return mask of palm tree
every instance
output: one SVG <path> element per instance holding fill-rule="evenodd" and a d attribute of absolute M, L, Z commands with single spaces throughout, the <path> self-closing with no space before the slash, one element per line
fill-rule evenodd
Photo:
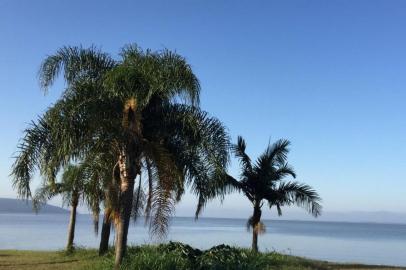
<path fill-rule="evenodd" d="M 208 199 L 217 195 L 216 188 L 222 186 L 224 169 L 228 161 L 228 136 L 222 123 L 198 109 L 200 87 L 197 79 L 183 57 L 167 50 L 158 52 L 144 51 L 134 45 L 122 49 L 121 60 L 117 61 L 93 48 L 85 49 L 74 47 L 65 47 L 45 60 L 40 71 L 41 84 L 46 91 L 61 71 L 67 86 L 61 98 L 42 116 L 26 130 L 17 158 L 13 166 L 14 185 L 21 197 L 30 197 L 30 181 L 34 172 L 37 168 L 51 183 L 62 166 L 72 161 L 82 160 L 92 154 L 108 154 L 114 157 L 114 165 L 111 169 L 113 187 L 118 189 L 116 199 L 112 200 L 116 210 L 115 220 L 116 232 L 116 268 L 120 264 L 125 253 L 129 223 L 133 207 L 135 179 L 141 180 L 141 174 L 146 177 L 147 186 L 146 215 L 150 217 L 151 233 L 163 235 L 168 225 L 168 217 L 173 209 L 173 205 L 180 200 L 186 183 L 198 195 L 197 216 Z"/>
<path fill-rule="evenodd" d="M 78 165 L 73 165 L 69 164 L 64 170 L 60 182 L 56 183 L 55 182 L 49 183 L 45 182 L 39 189 L 37 189 L 33 198 L 33 205 L 35 210 L 39 211 L 42 204 L 56 195 L 61 195 L 65 204 L 71 207 L 69 224 L 68 229 L 67 245 L 66 246 L 67 251 L 71 251 L 74 247 L 73 243 L 74 241 L 77 207 L 81 201 L 85 201 L 93 213 L 95 227 L 94 228 L 97 234 L 98 217 L 99 213 L 98 207 L 100 199 L 95 197 L 100 196 L 100 192 L 97 190 L 98 186 L 98 179 L 89 176 L 87 168 L 84 164 Z"/>
<path fill-rule="evenodd" d="M 295 204 L 306 209 L 311 214 L 316 217 L 320 215 L 322 207 L 320 204 L 321 199 L 315 190 L 307 185 L 296 182 L 282 181 L 287 176 L 297 177 L 294 170 L 287 162 L 288 147 L 290 142 L 286 140 L 279 140 L 273 144 L 268 146 L 264 153 L 253 163 L 250 158 L 246 153 L 246 143 L 242 137 L 238 137 L 238 143 L 232 146 L 232 151 L 239 160 L 242 170 L 239 181 L 228 175 L 228 181 L 231 186 L 242 192 L 249 199 L 253 206 L 253 214 L 249 219 L 247 223 L 247 228 L 252 228 L 252 248 L 256 253 L 258 250 L 258 233 L 265 233 L 265 227 L 261 220 L 261 211 L 264 201 L 268 202 L 269 209 L 276 208 L 279 216 L 282 216 L 282 207 Z"/>
<path fill-rule="evenodd" d="M 117 190 L 110 181 L 107 181 L 104 185 L 104 211 L 102 224 L 102 228 L 100 238 L 99 251 L 99 255 L 103 255 L 108 251 L 110 235 L 111 231 L 111 224 L 113 217 L 114 213 L 113 212 L 112 201 L 114 201 L 115 195 L 119 194 Z M 110 178 L 104 178 L 107 180 Z"/>

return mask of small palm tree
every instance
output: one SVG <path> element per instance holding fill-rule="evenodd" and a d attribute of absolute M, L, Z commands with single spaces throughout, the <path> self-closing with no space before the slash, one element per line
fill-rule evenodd
<path fill-rule="evenodd" d="M 88 173 L 88 169 L 85 164 L 77 165 L 68 164 L 64 170 L 60 182 L 53 182 L 49 183 L 45 182 L 39 189 L 37 189 L 33 198 L 33 205 L 35 210 L 39 211 L 42 204 L 53 197 L 58 195 L 62 195 L 63 203 L 71 207 L 66 249 L 69 251 L 73 249 L 77 211 L 77 207 L 81 201 L 85 201 L 93 213 L 95 227 L 94 228 L 97 234 L 99 210 L 99 204 L 100 198 L 95 198 L 100 195 L 100 191 L 96 190 L 98 185 L 98 179 L 90 178 Z"/>
<path fill-rule="evenodd" d="M 294 170 L 287 162 L 288 147 L 290 142 L 286 140 L 280 140 L 269 146 L 254 164 L 245 152 L 246 144 L 242 137 L 238 137 L 238 143 L 232 146 L 232 151 L 239 160 L 242 168 L 241 179 L 237 180 L 230 176 L 227 177 L 231 186 L 242 192 L 251 202 L 253 206 L 253 214 L 249 219 L 247 223 L 247 228 L 251 228 L 253 233 L 252 240 L 252 248 L 256 253 L 258 250 L 258 234 L 265 232 L 265 227 L 261 220 L 261 211 L 264 201 L 267 201 L 270 209 L 276 208 L 279 216 L 282 215 L 282 206 L 289 206 L 295 204 L 306 209 L 309 213 L 316 217 L 321 214 L 322 207 L 320 204 L 321 199 L 315 190 L 313 190 L 310 186 L 296 182 L 287 182 L 282 180 L 287 176 L 297 177 Z"/>

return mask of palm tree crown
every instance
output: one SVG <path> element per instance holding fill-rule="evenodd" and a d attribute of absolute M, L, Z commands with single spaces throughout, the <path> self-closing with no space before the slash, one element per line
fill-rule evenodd
<path fill-rule="evenodd" d="M 268 147 L 258 158 L 255 162 L 252 162 L 250 157 L 246 153 L 246 143 L 242 137 L 238 137 L 237 144 L 232 146 L 232 151 L 239 160 L 242 169 L 239 181 L 228 175 L 229 184 L 243 193 L 252 202 L 255 211 L 248 221 L 247 226 L 253 229 L 253 249 L 257 251 L 257 234 L 264 231 L 265 227 L 260 221 L 261 215 L 261 209 L 265 200 L 271 210 L 274 206 L 277 209 L 278 215 L 282 215 L 282 206 L 289 206 L 294 204 L 305 209 L 311 214 L 316 217 L 321 214 L 321 199 L 315 190 L 313 190 L 310 186 L 293 181 L 283 181 L 285 177 L 289 176 L 296 177 L 294 170 L 287 162 L 287 158 L 290 142 L 286 140 L 279 140 Z"/>

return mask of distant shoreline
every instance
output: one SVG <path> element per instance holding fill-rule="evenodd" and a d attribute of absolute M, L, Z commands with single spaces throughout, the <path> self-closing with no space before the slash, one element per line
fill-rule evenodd
<path fill-rule="evenodd" d="M 26 200 L 6 198 L 0 198 L 0 213 L 24 214 L 36 213 L 33 209 L 32 201 L 30 200 Z M 43 204 L 41 208 L 39 213 L 58 214 L 62 214 L 69 213 L 69 211 L 60 207 L 47 204 Z"/>

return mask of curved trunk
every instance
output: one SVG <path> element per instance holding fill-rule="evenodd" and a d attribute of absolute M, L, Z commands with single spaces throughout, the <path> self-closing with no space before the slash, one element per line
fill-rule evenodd
<path fill-rule="evenodd" d="M 258 233 L 259 229 L 258 227 L 261 217 L 261 210 L 259 204 L 260 203 L 255 203 L 254 208 L 254 210 L 252 218 L 252 229 L 253 233 L 252 240 L 252 250 L 256 252 L 258 252 Z"/>
<path fill-rule="evenodd" d="M 111 209 L 107 208 L 104 210 L 104 214 L 102 227 L 100 244 L 99 249 L 99 255 L 104 255 L 108 250 L 110 233 L 111 231 L 111 221 L 110 219 Z"/>
<path fill-rule="evenodd" d="M 125 154 L 120 155 L 119 165 L 120 173 L 120 188 L 119 211 L 119 219 L 116 230 L 117 238 L 116 237 L 115 256 L 115 269 L 119 269 L 119 267 L 125 254 L 127 246 L 127 238 L 130 219 L 132 207 L 134 186 L 135 182 L 135 171 L 133 160 L 129 154 L 125 152 Z"/>
<path fill-rule="evenodd" d="M 75 232 L 76 216 L 76 211 L 78 203 L 78 199 L 76 195 L 74 195 L 72 199 L 71 209 L 69 226 L 68 227 L 68 240 L 66 248 L 68 251 L 72 249 L 73 247 L 74 236 Z"/>

